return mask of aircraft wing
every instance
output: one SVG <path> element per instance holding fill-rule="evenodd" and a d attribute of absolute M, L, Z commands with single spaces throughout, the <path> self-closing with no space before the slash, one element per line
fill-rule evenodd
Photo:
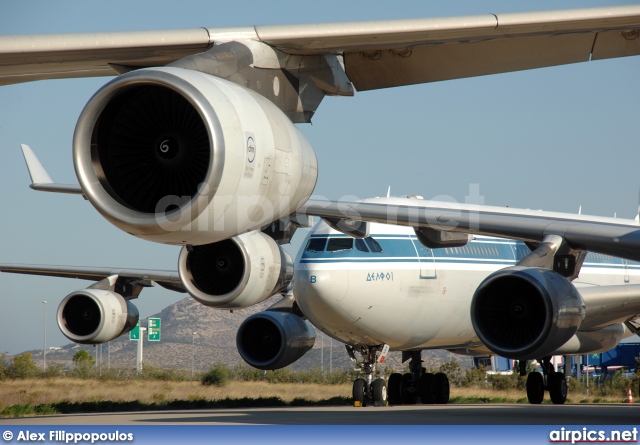
<path fill-rule="evenodd" d="M 343 54 L 347 75 L 358 91 L 529 69 L 585 61 L 640 54 L 640 5 L 626 6 L 540 12 L 479 15 L 475 16 L 339 23 L 175 30 L 73 34 L 0 36 L 0 85 L 43 79 L 117 75 L 137 68 L 165 65 L 186 56 L 204 51 L 216 44 L 234 40 L 253 40 L 262 42 L 286 54 L 310 55 L 325 54 Z"/>
<path fill-rule="evenodd" d="M 36 265 L 14 264 L 0 264 L 0 272 L 45 276 L 61 277 L 97 281 L 103 280 L 105 278 L 116 275 L 122 280 L 127 281 L 149 281 L 154 282 L 167 289 L 179 292 L 186 292 L 183 286 L 177 271 L 114 268 L 102 267 L 66 266 Z"/>
<path fill-rule="evenodd" d="M 362 230 L 351 223 L 360 221 L 402 225 L 439 232 L 456 232 L 501 237 L 539 243 L 549 236 L 560 236 L 572 249 L 595 252 L 623 258 L 634 261 L 640 261 L 640 227 L 636 221 L 623 219 L 517 209 L 468 204 L 462 204 L 404 198 L 377 198 L 360 202 L 345 202 L 310 200 L 298 211 L 305 215 L 317 216 L 327 219 L 340 227 L 340 222 L 344 222 L 342 226 L 346 233 L 351 229 Z"/>

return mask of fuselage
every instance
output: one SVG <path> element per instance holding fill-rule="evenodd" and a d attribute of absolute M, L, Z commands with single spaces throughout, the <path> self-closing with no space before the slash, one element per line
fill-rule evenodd
<path fill-rule="evenodd" d="M 486 350 L 477 337 L 471 324 L 470 303 L 474 292 L 483 279 L 496 270 L 514 265 L 531 251 L 522 241 L 478 236 L 462 247 L 431 249 L 424 247 L 418 240 L 412 228 L 393 225 L 370 224 L 370 237 L 363 240 L 354 239 L 332 229 L 320 220 L 308 234 L 296 259 L 294 282 L 294 295 L 302 311 L 314 325 L 328 335 L 347 344 L 367 346 L 388 344 L 392 350 L 425 349 L 438 348 L 481 353 Z M 612 285 L 640 282 L 640 264 L 604 255 L 589 253 L 575 282 L 575 286 Z"/>

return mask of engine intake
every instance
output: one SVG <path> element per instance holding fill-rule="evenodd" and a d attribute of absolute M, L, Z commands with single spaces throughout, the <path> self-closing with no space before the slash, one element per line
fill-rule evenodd
<path fill-rule="evenodd" d="M 135 327 L 139 320 L 138 310 L 134 305 L 117 293 L 99 289 L 86 289 L 71 293 L 62 300 L 57 312 L 57 320 L 59 328 L 65 336 L 76 343 L 87 344 L 101 344 L 112 340 L 128 332 Z"/>
<path fill-rule="evenodd" d="M 504 357 L 521 360 L 536 359 L 549 355 L 572 338 L 579 327 L 584 317 L 584 303 L 581 296 L 571 282 L 556 272 L 540 268 L 529 268 L 516 266 L 500 270 L 492 274 L 481 283 L 474 294 L 471 304 L 471 319 L 476 333 L 482 342 L 493 352 Z"/>
<path fill-rule="evenodd" d="M 168 244 L 199 245 L 214 243 L 263 226 L 295 212 L 311 195 L 317 179 L 317 160 L 310 144 L 279 108 L 261 95 L 226 80 L 205 73 L 175 67 L 141 69 L 119 76 L 100 89 L 86 105 L 77 123 L 73 144 L 74 164 L 79 183 L 86 197 L 101 214 L 120 229 L 144 239 Z"/>
<path fill-rule="evenodd" d="M 163 86 L 133 86 L 121 93 L 104 108 L 95 125 L 93 140 L 96 148 L 95 159 L 99 161 L 99 170 L 103 186 L 109 189 L 112 197 L 126 207 L 141 213 L 155 213 L 164 196 L 188 197 L 189 202 L 198 195 L 198 186 L 207 179 L 212 155 L 212 143 L 205 123 L 194 106 L 177 92 Z"/>
<path fill-rule="evenodd" d="M 179 259 L 179 273 L 186 290 L 199 302 L 208 306 L 223 308 L 239 308 L 251 306 L 287 288 L 293 277 L 293 263 L 288 253 L 281 249 L 273 239 L 261 232 L 255 231 L 215 243 L 201 246 L 183 247 Z"/>
<path fill-rule="evenodd" d="M 291 313 L 274 311 L 263 311 L 247 318 L 238 329 L 236 340 L 238 350 L 242 358 L 250 365 L 256 368 L 266 370 L 280 369 L 289 365 L 301 358 L 305 353 L 313 347 L 315 340 L 315 333 L 311 326 L 301 318 Z"/>

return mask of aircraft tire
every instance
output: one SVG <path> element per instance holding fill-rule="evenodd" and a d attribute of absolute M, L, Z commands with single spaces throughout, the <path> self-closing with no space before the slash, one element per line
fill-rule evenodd
<path fill-rule="evenodd" d="M 403 403 L 402 392 L 402 384 L 403 378 L 400 373 L 393 373 L 389 376 L 387 385 L 388 399 L 389 404 L 394 405 L 400 405 Z"/>
<path fill-rule="evenodd" d="M 363 407 L 366 406 L 366 383 L 364 379 L 357 379 L 354 381 L 352 394 L 354 403 L 359 402 Z"/>
<path fill-rule="evenodd" d="M 388 406 L 388 395 L 386 382 L 382 379 L 377 379 L 373 381 L 372 395 L 373 397 L 374 406 Z"/>
<path fill-rule="evenodd" d="M 409 405 L 416 404 L 417 400 L 417 394 L 414 376 L 412 373 L 405 373 L 402 377 L 402 399 L 404 404 Z"/>
<path fill-rule="evenodd" d="M 421 377 L 419 385 L 419 394 L 422 404 L 431 404 L 435 403 L 435 396 L 434 398 L 435 390 L 435 379 L 433 373 L 424 373 Z"/>
<path fill-rule="evenodd" d="M 542 375 L 538 372 L 532 372 L 528 374 L 526 385 L 527 395 L 528 400 L 530 404 L 541 404 L 543 400 L 544 396 L 544 380 Z"/>
<path fill-rule="evenodd" d="M 450 397 L 450 384 L 447 375 L 443 373 L 436 373 L 434 378 L 434 382 L 433 389 L 434 400 L 436 404 L 448 404 Z"/>
<path fill-rule="evenodd" d="M 562 372 L 552 372 L 548 377 L 548 387 L 551 400 L 553 404 L 564 404 L 566 400 L 567 394 L 567 385 L 566 380 Z"/>

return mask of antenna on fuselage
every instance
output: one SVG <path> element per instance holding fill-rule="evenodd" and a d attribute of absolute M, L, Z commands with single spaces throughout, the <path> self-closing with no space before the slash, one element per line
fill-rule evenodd
<path fill-rule="evenodd" d="M 388 186 L 387 197 L 388 199 L 390 196 L 390 186 Z M 640 210 L 640 204 L 639 206 L 639 212 Z"/>

